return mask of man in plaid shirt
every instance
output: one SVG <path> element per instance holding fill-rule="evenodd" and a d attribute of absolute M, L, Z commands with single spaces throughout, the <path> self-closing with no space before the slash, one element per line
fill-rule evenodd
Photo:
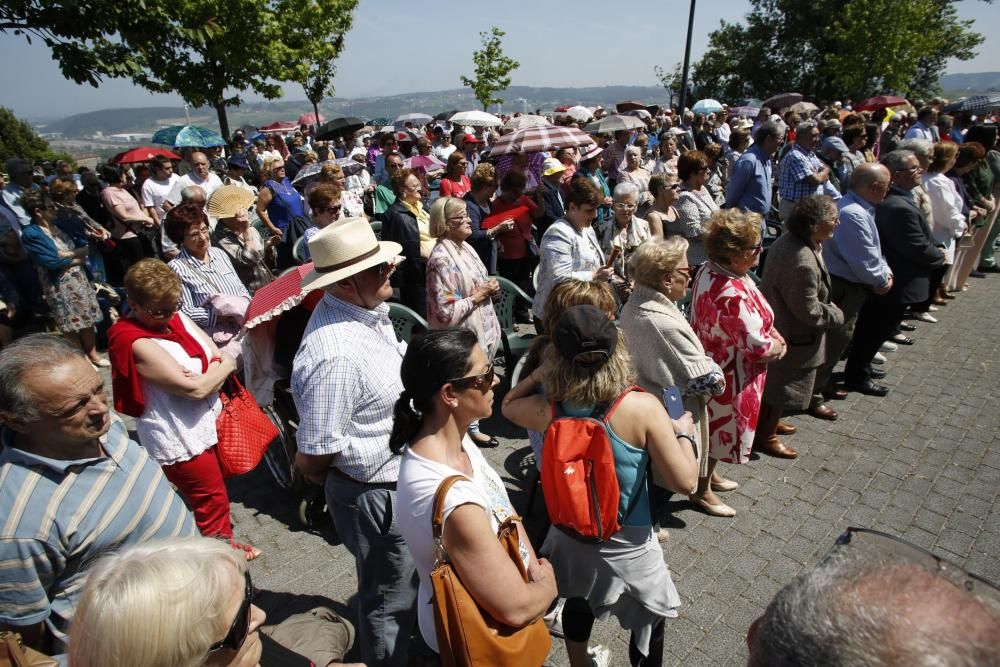
<path fill-rule="evenodd" d="M 839 200 L 840 195 L 829 181 L 830 169 L 822 164 L 818 156 L 814 152 L 820 136 L 820 131 L 814 120 L 800 122 L 796 129 L 796 138 L 795 143 L 782 159 L 779 168 L 778 193 L 780 198 L 779 213 L 782 222 L 786 221 L 796 202 L 803 197 L 813 194 L 825 194 Z"/>

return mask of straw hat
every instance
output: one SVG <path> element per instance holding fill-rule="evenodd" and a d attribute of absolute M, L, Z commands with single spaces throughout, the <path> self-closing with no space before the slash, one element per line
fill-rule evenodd
<path fill-rule="evenodd" d="M 215 190 L 210 197 L 207 204 L 207 212 L 210 217 L 224 219 L 235 217 L 239 211 L 245 211 L 253 204 L 255 197 L 253 193 L 245 188 L 237 185 L 223 185 Z"/>
<path fill-rule="evenodd" d="M 339 219 L 321 230 L 309 240 L 308 246 L 315 268 L 303 278 L 301 285 L 303 290 L 310 290 L 324 287 L 396 257 L 403 250 L 399 243 L 378 240 L 367 219 L 360 217 Z"/>

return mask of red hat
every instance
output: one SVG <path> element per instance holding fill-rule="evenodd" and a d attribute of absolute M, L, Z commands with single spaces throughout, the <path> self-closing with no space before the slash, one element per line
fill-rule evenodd
<path fill-rule="evenodd" d="M 479 139 L 475 135 L 469 134 L 465 134 L 463 138 L 465 143 L 481 143 Z"/>

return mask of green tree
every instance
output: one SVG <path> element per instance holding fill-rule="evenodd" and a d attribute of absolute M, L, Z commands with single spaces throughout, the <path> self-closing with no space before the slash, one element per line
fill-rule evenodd
<path fill-rule="evenodd" d="M 506 33 L 495 26 L 489 32 L 480 32 L 483 49 L 473 51 L 473 62 L 475 66 L 475 78 L 471 79 L 465 76 L 460 77 L 464 86 L 472 88 L 476 99 L 482 104 L 484 112 L 492 104 L 502 104 L 505 99 L 493 96 L 495 92 L 502 92 L 510 86 L 511 80 L 510 73 L 519 67 L 521 63 L 503 54 L 501 39 Z"/>
<path fill-rule="evenodd" d="M 959 20 L 952 0 L 853 0 L 751 0 L 752 8 L 742 25 L 723 21 L 709 36 L 709 48 L 693 68 L 693 80 L 702 95 L 728 100 L 749 96 L 765 98 L 774 93 L 794 90 L 817 102 L 845 98 L 858 99 L 893 91 L 907 96 L 925 96 L 938 92 L 938 80 L 949 58 L 968 60 L 976 56 L 976 50 L 985 38 L 972 30 L 972 22 Z"/>
<path fill-rule="evenodd" d="M 680 91 L 682 83 L 682 65 L 679 61 L 670 72 L 658 65 L 654 65 L 654 73 L 661 86 L 667 91 L 671 104 L 673 104 L 673 99 Z"/>
<path fill-rule="evenodd" d="M 12 157 L 20 157 L 34 162 L 39 160 L 50 161 L 61 159 L 72 161 L 71 156 L 51 150 L 49 144 L 37 134 L 30 124 L 16 117 L 10 109 L 0 106 L 0 163 Z"/>
<path fill-rule="evenodd" d="M 286 52 L 280 55 L 284 65 L 281 74 L 282 80 L 293 81 L 303 86 L 307 99 L 312 103 L 318 124 L 320 103 L 324 97 L 335 95 L 333 80 L 336 73 L 335 62 L 343 48 L 345 36 L 352 26 L 354 10 L 359 0 L 326 0 L 319 2 L 308 0 L 287 0 L 281 14 L 287 31 L 285 42 Z"/>

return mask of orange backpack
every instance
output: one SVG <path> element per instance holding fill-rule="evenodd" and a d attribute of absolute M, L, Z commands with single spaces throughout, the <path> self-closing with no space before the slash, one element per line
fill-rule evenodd
<path fill-rule="evenodd" d="M 624 397 L 633 391 L 643 391 L 640 387 L 632 386 L 624 391 L 610 406 L 597 406 L 590 416 L 576 417 L 564 414 L 560 406 L 553 402 L 553 420 L 546 430 L 542 452 L 541 483 L 547 509 L 552 524 L 580 541 L 599 543 L 605 541 L 621 529 L 622 522 L 630 515 L 640 494 L 636 493 L 625 511 L 620 506 L 620 492 L 608 427 L 608 421 Z"/>

